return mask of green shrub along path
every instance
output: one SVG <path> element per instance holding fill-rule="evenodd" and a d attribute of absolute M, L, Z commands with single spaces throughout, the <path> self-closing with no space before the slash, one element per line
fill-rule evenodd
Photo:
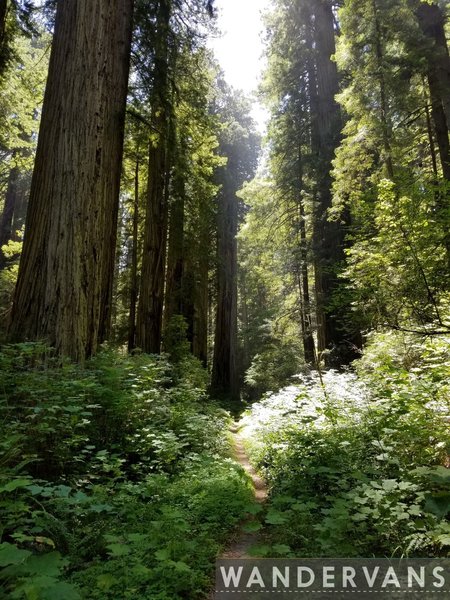
<path fill-rule="evenodd" d="M 251 551 L 259 556 L 322 557 L 448 556 L 450 549 L 450 376 L 449 345 L 435 340 L 419 347 L 401 343 L 392 335 L 375 338 L 362 359 L 354 363 L 355 372 L 341 373 L 327 370 L 321 378 L 315 373 L 299 377 L 296 383 L 266 397 L 246 412 L 240 422 L 242 439 L 253 464 L 268 483 L 270 494 L 260 518 L 262 525 L 258 546 Z"/>
<path fill-rule="evenodd" d="M 205 372 L 195 360 L 188 358 L 172 367 L 165 358 L 144 356 L 125 357 L 113 352 L 104 352 L 83 367 L 68 363 L 60 367 L 45 346 L 28 344 L 4 348 L 0 355 L 0 389 L 2 436 L 0 443 L 0 508 L 2 516 L 0 530 L 0 599 L 71 600 L 123 600 L 169 600 L 205 598 L 210 588 L 215 559 L 244 517 L 256 511 L 251 479 L 231 456 L 228 430 L 232 421 L 228 413 L 205 396 Z"/>
<path fill-rule="evenodd" d="M 216 557 L 296 557 L 447 556 L 450 546 L 449 391 L 450 387 L 448 346 L 432 340 L 414 357 L 395 341 L 375 338 L 352 371 L 302 375 L 248 407 L 237 422 L 206 394 L 207 374 L 198 362 L 187 354 L 171 365 L 164 356 L 127 355 L 105 350 L 82 366 L 59 362 L 48 348 L 39 344 L 6 345 L 0 353 L 0 403 L 2 430 L 0 445 L 0 599 L 47 600 L 198 600 L 210 598 Z"/>

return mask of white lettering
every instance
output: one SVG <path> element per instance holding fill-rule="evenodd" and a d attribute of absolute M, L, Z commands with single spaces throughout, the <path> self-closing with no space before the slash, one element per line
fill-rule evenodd
<path fill-rule="evenodd" d="M 420 574 L 417 574 L 417 573 L 413 567 L 408 566 L 408 587 L 412 587 L 413 585 L 413 579 L 420 587 L 424 588 L 425 586 L 425 567 L 420 567 Z"/>
<path fill-rule="evenodd" d="M 308 567 L 298 567 L 297 572 L 297 586 L 301 588 L 308 587 L 310 587 L 313 583 L 315 579 L 315 576 L 313 570 Z M 304 573 L 308 573 L 310 577 L 309 581 L 307 582 L 303 582 L 302 577 L 303 572 Z"/>
<path fill-rule="evenodd" d="M 335 572 L 335 568 L 331 566 L 327 567 L 323 567 L 323 587 L 326 588 L 333 588 L 335 585 L 334 579 L 335 575 L 334 570 Z"/>
<path fill-rule="evenodd" d="M 278 579 L 284 587 L 289 587 L 289 580 L 290 572 L 289 567 L 285 567 L 284 576 L 283 575 L 280 570 L 276 567 L 273 568 L 272 577 L 272 587 L 276 588 L 278 584 Z"/>
<path fill-rule="evenodd" d="M 351 587 L 356 587 L 356 583 L 355 583 L 354 579 L 356 575 L 356 570 L 352 567 L 343 567 L 342 574 L 342 584 L 345 589 L 350 583 Z"/>
<path fill-rule="evenodd" d="M 230 567 L 227 574 L 225 566 L 221 566 L 220 569 L 225 588 L 229 587 L 232 581 L 234 587 L 239 587 L 241 576 L 242 576 L 243 568 L 244 567 L 240 566 L 236 574 L 234 567 Z"/>
<path fill-rule="evenodd" d="M 366 566 L 363 567 L 363 572 L 365 576 L 367 583 L 371 589 L 374 585 L 379 572 L 380 568 L 379 566 L 376 566 L 373 571 L 371 576 L 369 576 L 369 572 Z"/>
<path fill-rule="evenodd" d="M 437 588 L 442 588 L 445 584 L 445 580 L 440 573 L 444 571 L 444 567 L 435 567 L 433 570 L 433 575 L 437 580 L 438 578 L 439 582 L 433 582 L 433 586 Z"/>
<path fill-rule="evenodd" d="M 258 585 L 264 589 L 265 585 L 261 575 L 259 571 L 258 567 L 254 567 L 248 580 L 246 587 L 250 587 L 253 585 Z"/>
<path fill-rule="evenodd" d="M 387 570 L 385 577 L 383 581 L 382 586 L 383 588 L 387 586 L 388 585 L 394 585 L 398 588 L 401 588 L 400 583 L 396 574 L 393 567 L 389 567 Z"/>

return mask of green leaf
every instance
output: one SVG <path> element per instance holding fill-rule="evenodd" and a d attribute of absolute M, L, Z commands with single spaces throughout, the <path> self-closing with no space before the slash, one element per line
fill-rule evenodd
<path fill-rule="evenodd" d="M 256 504 L 252 504 L 245 506 L 244 511 L 245 513 L 253 515 L 259 514 L 263 509 L 261 505 L 254 503 Z"/>
<path fill-rule="evenodd" d="M 269 555 L 271 551 L 271 547 L 268 545 L 262 544 L 264 545 L 255 545 L 250 547 L 248 551 L 249 555 L 252 556 L 256 557 L 263 556 L 263 557 Z"/>
<path fill-rule="evenodd" d="M 439 543 L 443 546 L 450 546 L 450 534 L 442 534 L 444 535 L 440 535 L 436 538 Z"/>
<path fill-rule="evenodd" d="M 189 572 L 191 571 L 191 567 L 190 569 L 189 565 L 182 561 L 177 561 L 175 562 L 174 563 L 174 567 L 176 571 L 181 572 Z"/>
<path fill-rule="evenodd" d="M 283 513 L 277 511 L 271 510 L 269 510 L 265 520 L 266 523 L 274 525 L 280 525 L 286 523 L 288 519 L 287 518 Z"/>
<path fill-rule="evenodd" d="M 68 583 L 64 582 L 57 582 L 52 586 L 41 596 L 43 600 L 82 600 L 82 597 L 74 586 Z"/>
<path fill-rule="evenodd" d="M 39 575 L 44 575 L 50 577 L 57 577 L 60 573 L 63 567 L 68 563 L 67 559 L 63 559 L 60 553 L 55 551 L 44 554 L 34 555 L 29 558 L 26 565 L 29 572 Z"/>
<path fill-rule="evenodd" d="M 242 527 L 242 528 L 244 532 L 249 533 L 254 533 L 260 530 L 262 527 L 261 523 L 257 521 L 251 521 L 247 523 Z"/>
<path fill-rule="evenodd" d="M 441 492 L 441 493 L 428 496 L 427 497 L 424 508 L 426 511 L 435 515 L 440 518 L 445 517 L 450 511 L 450 493 L 446 492 Z"/>
<path fill-rule="evenodd" d="M 275 553 L 279 555 L 285 556 L 291 552 L 291 548 L 287 545 L 283 544 L 277 544 L 272 547 L 272 548 Z"/>
<path fill-rule="evenodd" d="M 165 548 L 163 549 L 161 549 L 155 552 L 154 555 L 158 561 L 165 561 L 169 560 L 170 556 L 170 552 L 169 549 Z"/>
<path fill-rule="evenodd" d="M 108 548 L 110 555 L 115 557 L 128 555 L 130 552 L 130 548 L 126 545 L 122 543 L 111 543 L 113 544 L 108 544 L 107 548 Z"/>
<path fill-rule="evenodd" d="M 6 484 L 4 486 L 0 487 L 0 493 L 5 492 L 11 492 L 19 488 L 23 488 L 29 486 L 31 480 L 29 479 L 15 479 L 10 481 Z"/>
<path fill-rule="evenodd" d="M 17 548 L 15 545 L 5 542 L 0 545 L 0 567 L 4 567 L 10 565 L 17 565 L 21 563 L 27 559 L 31 555 L 30 551 Z"/>
<path fill-rule="evenodd" d="M 110 574 L 103 574 L 99 576 L 98 576 L 96 582 L 97 580 L 97 587 L 103 591 L 107 591 L 118 581 L 117 578 Z"/>

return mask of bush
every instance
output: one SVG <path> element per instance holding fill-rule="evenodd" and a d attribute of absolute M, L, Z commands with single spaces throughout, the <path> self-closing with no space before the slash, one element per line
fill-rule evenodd
<path fill-rule="evenodd" d="M 294 375 L 299 372 L 301 365 L 299 358 L 299 350 L 295 346 L 287 344 L 276 344 L 274 343 L 265 350 L 254 357 L 251 365 L 248 369 L 245 375 L 245 383 L 247 387 L 246 391 L 250 398 L 258 398 L 268 391 L 277 391 L 282 387 L 287 384 Z"/>
<path fill-rule="evenodd" d="M 0 509 L 2 513 L 0 535 L 0 597 L 43 600 L 89 598 L 89 600 L 114 598 L 198 598 L 209 585 L 213 560 L 222 541 L 253 503 L 248 477 L 230 458 L 226 432 L 231 417 L 208 398 L 189 369 L 171 366 L 165 357 L 139 355 L 128 357 L 106 350 L 82 367 L 68 363 L 60 365 L 49 348 L 39 343 L 4 347 L 0 354 L 0 405 L 3 434 L 0 444 Z"/>
<path fill-rule="evenodd" d="M 428 341 L 413 361 L 411 350 L 407 360 L 402 348 L 384 353 L 372 346 L 357 366 L 360 376 L 329 371 L 323 375 L 323 384 L 317 376 L 302 377 L 300 385 L 287 388 L 255 405 L 243 419 L 244 432 L 252 458 L 271 485 L 271 497 L 265 517 L 268 528 L 267 544 L 258 550 L 264 554 L 273 553 L 275 548 L 290 556 L 337 556 L 446 555 L 450 546 L 450 473 L 448 456 L 450 447 L 448 390 L 449 370 L 442 344 Z M 411 370 L 400 367 L 407 363 Z"/>

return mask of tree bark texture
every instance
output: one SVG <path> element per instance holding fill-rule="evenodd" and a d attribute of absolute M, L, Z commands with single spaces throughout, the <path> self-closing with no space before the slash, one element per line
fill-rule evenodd
<path fill-rule="evenodd" d="M 138 235 L 139 213 L 139 159 L 137 156 L 135 166 L 134 195 L 132 230 L 131 266 L 130 279 L 130 302 L 128 328 L 128 351 L 131 352 L 136 346 L 136 313 L 138 293 Z"/>
<path fill-rule="evenodd" d="M 161 0 L 158 5 L 157 26 L 155 45 L 155 56 L 153 112 L 152 121 L 153 136 L 150 143 L 146 216 L 145 221 L 140 293 L 137 320 L 137 346 L 147 353 L 160 353 L 161 347 L 164 294 L 166 252 L 168 221 L 168 175 L 169 171 L 168 156 L 170 121 L 169 94 L 169 27 L 171 12 L 171 0 Z"/>
<path fill-rule="evenodd" d="M 10 337 L 14 340 L 47 339 L 59 353 L 80 360 L 94 353 L 107 334 L 110 320 L 125 110 L 129 64 L 133 0 L 61 0 L 57 6 L 56 22 L 26 223 L 26 231 L 10 326 Z"/>
<path fill-rule="evenodd" d="M 1 248 L 9 242 L 12 238 L 14 216 L 17 209 L 18 201 L 18 196 L 19 170 L 17 166 L 13 166 L 9 173 L 8 181 L 0 227 L 0 270 L 5 268 L 7 262 Z"/>
<path fill-rule="evenodd" d="M 174 315 L 184 315 L 184 301 L 186 300 L 183 288 L 183 283 L 185 270 L 184 266 L 185 260 L 184 249 L 185 193 L 185 188 L 184 175 L 181 169 L 175 168 L 173 176 L 173 196 L 170 209 L 169 226 L 169 236 L 166 281 L 164 317 L 165 325 L 168 325 Z"/>
<path fill-rule="evenodd" d="M 417 19 L 424 35 L 430 43 L 430 47 L 427 53 L 427 75 L 431 104 L 431 118 L 433 123 L 443 177 L 446 181 L 450 183 L 450 143 L 449 139 L 450 117 L 450 57 L 445 32 L 445 21 L 443 13 L 439 6 L 435 4 L 420 3 L 416 10 Z M 450 267 L 450 229 L 448 215 L 450 204 L 450 192 L 446 190 L 438 195 L 438 207 L 441 212 L 447 258 Z"/>
<path fill-rule="evenodd" d="M 355 359 L 354 342 L 357 337 L 347 331 L 344 319 L 348 307 L 337 306 L 333 305 L 333 296 L 342 284 L 338 278 L 339 264 L 344 261 L 345 223 L 328 220 L 328 211 L 332 204 L 332 163 L 336 149 L 340 142 L 342 123 L 340 109 L 335 97 L 339 90 L 339 83 L 336 63 L 331 58 L 335 53 L 335 34 L 334 17 L 331 3 L 324 0 L 315 0 L 311 5 L 314 26 L 313 30 L 315 63 L 315 74 L 311 73 L 311 88 L 316 85 L 316 90 L 312 89 L 312 140 L 318 147 L 312 149 L 316 155 L 317 191 L 313 243 L 315 259 L 315 289 L 318 335 L 318 349 L 320 353 L 326 350 L 325 359 L 328 365 L 338 367 Z"/>
<path fill-rule="evenodd" d="M 220 196 L 218 218 L 217 309 L 216 307 L 215 338 L 211 388 L 216 394 L 226 396 L 231 400 L 235 401 L 239 399 L 239 394 L 236 365 L 237 343 L 237 248 L 238 216 L 238 200 L 235 194 L 235 187 L 229 179 L 231 173 L 237 171 L 231 167 L 229 158 L 227 171 L 224 175 L 223 187 Z"/>
<path fill-rule="evenodd" d="M 198 260 L 198 273 L 194 301 L 194 318 L 193 327 L 192 350 L 193 354 L 206 366 L 208 357 L 208 319 L 209 297 L 209 267 L 210 259 L 208 249 L 210 234 L 208 222 L 201 224 L 202 228 L 200 232 L 201 250 Z"/>

